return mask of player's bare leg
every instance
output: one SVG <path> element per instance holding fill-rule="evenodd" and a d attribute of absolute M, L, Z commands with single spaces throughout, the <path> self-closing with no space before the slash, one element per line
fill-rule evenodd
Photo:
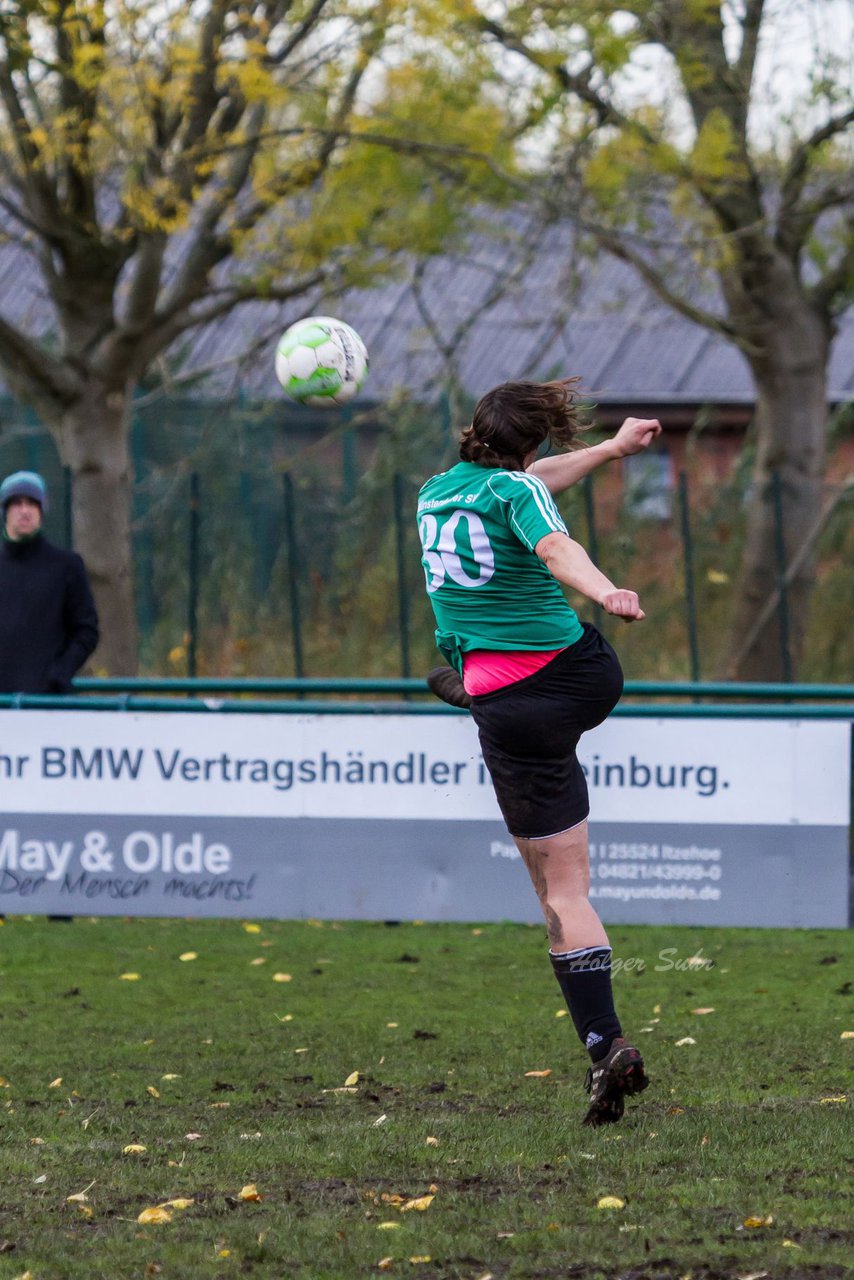
<path fill-rule="evenodd" d="M 584 1123 L 596 1126 L 619 1120 L 624 1112 L 624 1095 L 640 1092 L 648 1083 L 640 1052 L 624 1040 L 613 1003 L 610 968 L 611 950 L 607 934 L 588 898 L 590 885 L 588 830 L 586 820 L 571 829 L 543 839 L 515 839 L 537 893 L 546 921 L 553 968 L 577 1031 L 592 1060 L 586 1085 L 591 1097 Z"/>
<path fill-rule="evenodd" d="M 588 824 L 585 820 L 578 825 L 558 834 L 540 839 L 514 838 L 527 868 L 545 916 L 551 953 L 557 954 L 581 948 L 609 946 L 607 934 L 589 900 L 590 878 L 589 859 Z"/>

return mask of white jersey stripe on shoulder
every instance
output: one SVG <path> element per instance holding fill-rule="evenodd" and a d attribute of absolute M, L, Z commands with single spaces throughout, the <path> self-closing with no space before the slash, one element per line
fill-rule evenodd
<path fill-rule="evenodd" d="M 552 528 L 556 532 L 567 532 L 566 527 L 556 507 L 550 492 L 544 482 L 537 477 L 522 473 L 509 473 L 513 480 L 529 488 L 544 519 Z"/>

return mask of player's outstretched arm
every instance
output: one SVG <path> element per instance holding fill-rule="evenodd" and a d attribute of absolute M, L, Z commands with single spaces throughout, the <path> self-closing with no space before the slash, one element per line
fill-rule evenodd
<path fill-rule="evenodd" d="M 640 607 L 637 594 L 630 590 L 617 588 L 592 562 L 583 547 L 563 533 L 551 533 L 540 539 L 533 549 L 556 579 L 598 603 L 609 613 L 620 617 L 627 622 L 642 620 L 645 615 Z"/>
<path fill-rule="evenodd" d="M 543 480 L 553 495 L 558 495 L 607 462 L 641 452 L 662 432 L 661 423 L 656 419 L 627 418 L 612 439 L 588 447 L 539 459 L 527 469 Z"/>

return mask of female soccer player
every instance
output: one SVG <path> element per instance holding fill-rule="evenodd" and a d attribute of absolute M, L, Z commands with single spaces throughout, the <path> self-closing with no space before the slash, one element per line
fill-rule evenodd
<path fill-rule="evenodd" d="M 536 460 L 540 445 L 571 445 L 579 430 L 577 378 L 544 383 L 508 382 L 487 393 L 476 405 L 472 423 L 461 435 L 459 464 L 427 481 L 419 493 L 418 516 L 427 589 L 436 619 L 438 647 L 451 664 L 427 677 L 433 691 L 454 705 L 470 707 L 502 814 L 526 865 L 546 918 L 551 961 L 576 1029 L 592 1060 L 585 1085 L 591 1097 L 583 1123 L 596 1126 L 621 1119 L 625 1095 L 640 1092 L 648 1084 L 641 1053 L 624 1040 L 611 995 L 610 942 L 589 900 L 588 797 L 585 777 L 575 752 L 581 734 L 604 720 L 621 696 L 624 678 L 615 652 L 594 626 L 581 623 L 565 599 L 560 583 L 569 586 L 629 623 L 644 618 L 636 592 L 613 585 L 569 535 L 552 497 L 606 461 L 641 451 L 661 432 L 656 420 L 627 419 L 614 439 L 589 448 Z"/>

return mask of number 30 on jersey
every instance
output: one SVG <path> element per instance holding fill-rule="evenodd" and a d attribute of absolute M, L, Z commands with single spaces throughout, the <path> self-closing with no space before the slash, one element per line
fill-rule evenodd
<path fill-rule="evenodd" d="M 431 514 L 423 515 L 418 524 L 423 551 L 422 562 L 424 566 L 428 593 L 436 592 L 448 579 L 465 588 L 478 588 L 490 581 L 495 571 L 494 553 L 481 518 L 474 512 L 459 508 L 442 520 Z M 458 532 L 467 536 L 458 540 Z"/>

